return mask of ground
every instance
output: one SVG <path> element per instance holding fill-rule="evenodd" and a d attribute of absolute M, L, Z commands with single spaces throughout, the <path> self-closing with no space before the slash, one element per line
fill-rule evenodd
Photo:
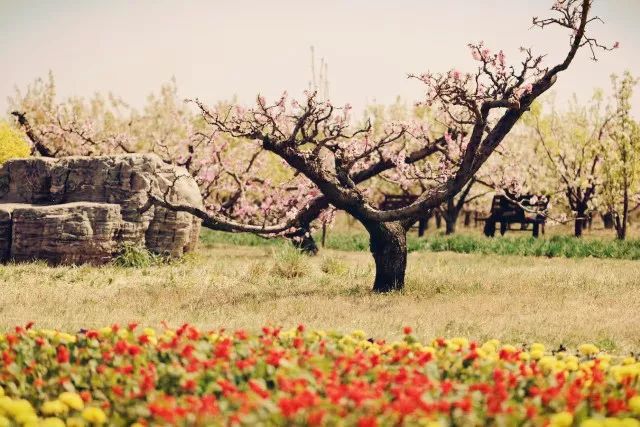
<path fill-rule="evenodd" d="M 314 258 L 300 256 L 280 246 L 253 247 L 212 244 L 201 247 L 196 254 L 176 263 L 139 268 L 109 266 L 99 267 L 48 267 L 40 263 L 0 266 L 0 329 L 35 321 L 37 326 L 74 330 L 135 321 L 154 327 L 164 321 L 175 327 L 187 321 L 206 329 L 219 327 L 256 329 L 265 324 L 292 326 L 302 323 L 314 328 L 331 329 L 346 332 L 360 328 L 375 338 L 398 338 L 404 325 L 413 326 L 417 339 L 426 340 L 439 336 L 463 336 L 479 340 L 494 338 L 515 344 L 538 341 L 554 348 L 562 344 L 573 347 L 584 342 L 592 342 L 607 350 L 624 353 L 640 349 L 640 292 L 640 268 L 637 261 L 584 258 L 577 259 L 420 252 L 410 253 L 406 291 L 390 295 L 374 295 L 370 291 L 373 280 L 373 263 L 369 253 L 326 250 Z"/>

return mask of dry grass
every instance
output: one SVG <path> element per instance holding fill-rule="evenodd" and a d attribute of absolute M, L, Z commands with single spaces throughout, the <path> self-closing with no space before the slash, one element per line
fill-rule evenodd
<path fill-rule="evenodd" d="M 373 266 L 369 254 L 325 251 L 319 258 L 298 260 L 269 248 L 220 246 L 201 250 L 196 256 L 181 263 L 143 268 L 101 267 L 50 267 L 40 264 L 0 266 L 0 328 L 33 321 L 42 327 L 73 329 L 134 321 L 156 326 L 163 320 L 174 326 L 189 321 L 205 328 L 223 327 L 256 329 L 266 323 L 292 326 L 303 323 L 311 327 L 346 331 L 362 329 L 377 337 L 396 338 L 404 324 L 412 325 L 420 338 L 461 335 L 481 340 L 491 337 L 514 343 L 538 341 L 555 346 L 563 343 L 572 346 L 589 340 L 616 352 L 640 350 L 640 267 L 637 261 L 578 259 L 554 259 L 432 253 L 413 253 L 410 257 L 406 291 L 400 294 L 376 295 L 370 293 Z M 287 275 L 287 264 L 292 264 L 296 274 Z"/>

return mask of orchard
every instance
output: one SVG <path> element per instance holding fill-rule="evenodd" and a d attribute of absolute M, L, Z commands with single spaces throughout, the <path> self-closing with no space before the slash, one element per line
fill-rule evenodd
<path fill-rule="evenodd" d="M 23 158 L 153 154 L 178 173 L 163 186 L 149 185 L 139 216 L 162 211 L 164 220 L 186 215 L 201 222 L 200 246 L 182 259 L 124 244 L 106 265 L 63 266 L 12 262 L 16 231 L 11 216 L 24 200 L 2 199 L 14 185 L 30 187 L 41 178 L 27 174 L 24 184 L 0 181 L 0 208 L 7 209 L 7 244 L 0 245 L 10 262 L 0 266 L 0 281 L 8 283 L 0 304 L 4 333 L 0 333 L 0 426 L 167 425 L 419 425 L 640 426 L 640 336 L 636 333 L 640 253 L 640 126 L 635 115 L 637 72 L 630 67 L 609 70 L 606 85 L 578 86 L 579 94 L 563 97 L 578 73 L 586 74 L 627 47 L 609 36 L 624 31 L 600 18 L 609 11 L 596 0 L 558 0 L 536 10 L 528 34 L 554 47 L 550 52 L 535 50 L 527 39 L 517 51 L 481 41 L 467 44 L 460 66 L 420 72 L 405 68 L 415 96 L 389 103 L 367 100 L 364 109 L 330 99 L 327 61 L 317 70 L 312 47 L 312 78 L 307 89 L 266 96 L 252 87 L 253 103 L 211 96 L 171 79 L 138 103 L 105 91 L 89 96 L 62 96 L 57 71 L 17 86 L 7 99 L 7 114 L 0 122 L 0 166 L 8 175 Z M 187 178 L 195 183 L 203 204 L 178 202 L 171 196 Z M 86 214 L 59 230 L 65 238 L 94 225 Z M 232 61 L 225 56 L 241 35 L 218 53 L 211 42 L 197 56 Z M 511 237 L 516 230 L 532 233 L 533 237 Z M 134 226 L 111 234 L 124 237 Z M 492 31 L 476 22 L 470 29 Z"/>

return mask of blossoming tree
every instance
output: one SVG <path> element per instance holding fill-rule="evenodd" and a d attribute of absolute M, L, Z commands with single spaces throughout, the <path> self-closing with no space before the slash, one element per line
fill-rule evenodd
<path fill-rule="evenodd" d="M 426 149 L 433 146 L 433 140 L 423 138 L 407 125 L 390 125 L 383 136 L 375 140 L 369 139 L 370 126 L 356 127 L 351 125 L 347 109 L 334 107 L 331 103 L 318 100 L 316 93 L 309 93 L 303 102 L 289 102 L 285 96 L 270 104 L 261 96 L 253 108 L 212 109 L 196 101 L 204 119 L 216 132 L 242 139 L 278 156 L 287 166 L 310 182 L 323 195 L 306 204 L 291 220 L 277 225 L 262 226 L 261 233 L 280 232 L 297 223 L 313 204 L 320 200 L 350 214 L 363 225 L 370 235 L 370 248 L 377 268 L 373 291 L 386 292 L 403 288 L 407 258 L 406 235 L 408 228 L 419 218 L 465 188 L 474 176 L 536 99 L 552 87 L 560 73 L 569 67 L 580 48 L 587 47 L 593 56 L 598 48 L 609 49 L 587 33 L 587 26 L 598 18 L 589 16 L 593 0 L 558 0 L 552 6 L 553 16 L 545 19 L 534 18 L 533 24 L 542 28 L 555 25 L 569 30 L 569 48 L 562 61 L 551 67 L 542 66 L 543 56 L 533 54 L 532 49 L 522 49 L 523 57 L 519 66 L 508 66 L 503 51 L 492 53 L 481 43 L 469 45 L 479 68 L 469 75 L 456 70 L 438 74 L 428 73 L 415 77 L 426 85 L 426 104 L 447 116 L 462 138 L 460 159 L 454 168 L 443 167 L 417 199 L 406 207 L 385 211 L 378 209 L 358 183 L 358 177 L 389 163 L 400 170 L 406 165 L 406 155 L 389 156 L 393 153 L 407 153 L 388 148 L 401 143 Z M 202 218 L 205 224 L 212 219 L 206 212 L 187 206 L 167 206 L 175 209 L 186 210 Z M 443 154 L 436 149 L 431 165 L 449 165 Z M 254 225 L 244 231 L 253 231 L 261 227 Z M 156 196 L 156 203 L 168 204 Z"/>

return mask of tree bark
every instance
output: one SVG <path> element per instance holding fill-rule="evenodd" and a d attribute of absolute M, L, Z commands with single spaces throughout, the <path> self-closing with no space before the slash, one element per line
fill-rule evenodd
<path fill-rule="evenodd" d="M 440 214 L 439 211 L 436 210 L 435 214 L 435 218 L 436 228 L 439 229 L 441 228 L 441 219 L 442 219 Z"/>
<path fill-rule="evenodd" d="M 582 209 L 578 209 L 576 218 L 574 224 L 574 236 L 578 238 L 582 237 L 583 233 L 583 231 L 586 221 L 586 210 Z"/>
<path fill-rule="evenodd" d="M 447 202 L 443 215 L 445 222 L 445 234 L 448 235 L 455 233 L 457 220 L 460 212 L 458 208 L 454 202 L 453 198 L 450 198 Z"/>
<path fill-rule="evenodd" d="M 582 237 L 583 227 L 583 219 L 581 218 L 576 218 L 574 224 L 574 235 L 577 239 L 578 238 Z"/>
<path fill-rule="evenodd" d="M 618 234 L 618 239 L 625 240 L 627 231 L 628 218 L 629 212 L 629 186 L 628 181 L 625 175 L 624 185 L 623 204 L 623 208 L 622 223 L 620 231 Z"/>
<path fill-rule="evenodd" d="M 465 211 L 464 214 L 464 227 L 470 227 L 471 223 L 471 218 L 472 212 L 470 211 Z"/>
<path fill-rule="evenodd" d="M 376 268 L 376 272 L 373 291 L 383 293 L 399 290 L 403 289 L 404 285 L 407 260 L 407 246 L 406 241 L 407 229 L 399 222 L 362 222 L 370 235 L 370 250 L 373 256 Z"/>
<path fill-rule="evenodd" d="M 456 223 L 457 217 L 451 218 L 448 215 L 445 219 L 445 234 L 448 235 L 454 234 L 456 230 Z"/>

